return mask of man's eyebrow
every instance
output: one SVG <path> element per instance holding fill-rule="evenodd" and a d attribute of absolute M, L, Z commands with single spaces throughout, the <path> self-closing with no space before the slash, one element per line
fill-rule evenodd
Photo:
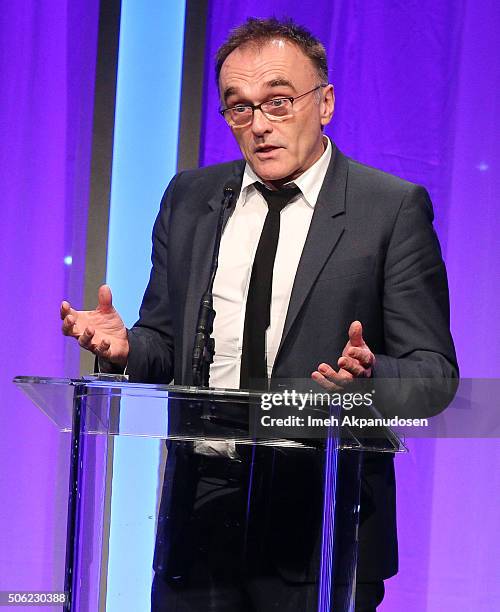
<path fill-rule="evenodd" d="M 285 78 L 276 78 L 269 81 L 265 84 L 268 87 L 289 87 L 295 91 L 297 91 L 292 83 L 292 82 Z"/>
<path fill-rule="evenodd" d="M 277 87 L 288 87 L 296 91 L 297 91 L 292 82 L 285 78 L 274 78 L 263 85 L 270 88 Z M 230 86 L 224 90 L 223 95 L 223 100 L 227 100 L 228 97 L 232 95 L 236 95 L 239 93 L 239 89 L 234 86 Z"/>
<path fill-rule="evenodd" d="M 229 96 L 234 95 L 238 93 L 238 89 L 236 87 L 232 86 L 227 88 L 226 88 L 223 93 L 223 99 L 226 100 Z"/>

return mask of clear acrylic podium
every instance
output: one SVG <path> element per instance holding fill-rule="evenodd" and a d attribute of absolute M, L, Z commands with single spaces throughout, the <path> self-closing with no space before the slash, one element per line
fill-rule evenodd
<path fill-rule="evenodd" d="M 251 392 L 140 384 L 91 377 L 79 380 L 17 377 L 13 382 L 67 435 L 71 436 L 67 514 L 65 559 L 59 560 L 64 566 L 64 583 L 57 587 L 69 597 L 64 609 L 79 612 L 150 611 L 153 575 L 155 600 L 164 602 L 153 610 L 227 611 L 285 609 L 284 602 L 299 612 L 351 612 L 354 607 L 361 464 L 364 452 L 401 452 L 405 449 L 395 434 L 386 428 L 376 438 L 362 439 L 353 430 L 333 428 L 325 439 L 305 439 L 279 436 L 279 429 L 257 438 L 251 420 L 259 417 L 261 394 Z M 134 519 L 126 518 L 128 506 L 145 502 Z M 133 480 L 138 462 L 141 466 L 139 480 Z M 145 555 L 137 553 L 137 545 L 147 549 Z M 126 574 L 118 566 L 126 560 Z"/>

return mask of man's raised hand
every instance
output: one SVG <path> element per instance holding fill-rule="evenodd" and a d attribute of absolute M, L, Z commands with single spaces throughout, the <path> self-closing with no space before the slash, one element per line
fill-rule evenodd
<path fill-rule="evenodd" d="M 112 295 L 109 286 L 103 284 L 98 290 L 98 304 L 95 310 L 83 311 L 76 311 L 66 300 L 61 303 L 60 315 L 63 322 L 62 329 L 63 334 L 76 338 L 81 347 L 121 367 L 125 367 L 128 359 L 129 349 L 127 330 L 120 316 L 112 304 Z"/>
<path fill-rule="evenodd" d="M 322 363 L 318 366 L 318 370 L 314 371 L 311 376 L 316 382 L 326 389 L 338 391 L 344 387 L 346 383 L 355 378 L 368 377 L 372 377 L 372 369 L 375 364 L 375 356 L 364 341 L 362 333 L 362 324 L 358 321 L 354 321 L 350 326 L 348 334 L 349 339 L 337 363 L 339 367 L 338 373 L 328 363 Z"/>

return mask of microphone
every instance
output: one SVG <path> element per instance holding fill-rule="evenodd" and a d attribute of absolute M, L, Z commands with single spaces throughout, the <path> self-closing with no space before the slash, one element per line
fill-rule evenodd
<path fill-rule="evenodd" d="M 213 329 L 213 322 L 216 314 L 213 308 L 213 286 L 218 265 L 218 259 L 222 234 L 225 223 L 228 219 L 230 210 L 239 195 L 240 184 L 236 181 L 229 180 L 223 188 L 223 198 L 218 220 L 209 278 L 208 285 L 201 299 L 199 313 L 196 328 L 195 339 L 192 358 L 192 371 L 193 385 L 200 387 L 208 387 L 209 381 L 209 369 L 215 353 L 215 341 L 211 336 Z"/>

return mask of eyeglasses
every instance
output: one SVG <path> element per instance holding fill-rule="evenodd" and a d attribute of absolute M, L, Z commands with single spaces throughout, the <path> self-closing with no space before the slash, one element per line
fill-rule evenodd
<path fill-rule="evenodd" d="M 270 121 L 283 121 L 293 116 L 293 103 L 301 98 L 322 88 L 327 86 L 327 83 L 323 83 L 296 97 L 282 97 L 270 99 L 256 105 L 248 104 L 238 104 L 232 107 L 226 108 L 219 111 L 229 125 L 236 128 L 245 127 L 252 123 L 254 112 L 259 109 Z"/>

